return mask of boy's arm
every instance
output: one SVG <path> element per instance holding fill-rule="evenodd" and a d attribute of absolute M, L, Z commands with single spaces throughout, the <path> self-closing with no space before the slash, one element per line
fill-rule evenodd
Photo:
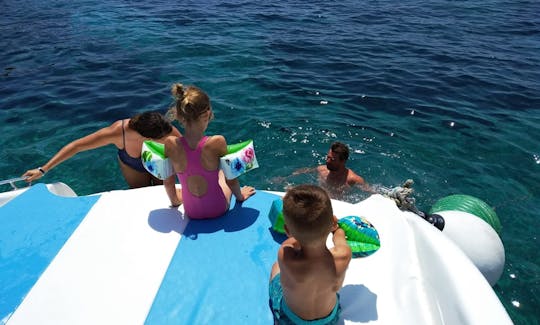
<path fill-rule="evenodd" d="M 334 233 L 333 235 L 333 239 L 334 247 L 332 248 L 332 252 L 333 252 L 335 257 L 342 258 L 344 258 L 347 262 L 348 263 L 352 257 L 352 253 L 351 249 L 347 243 L 344 231 L 340 228 L 337 228 Z"/>
<path fill-rule="evenodd" d="M 331 250 L 333 257 L 335 265 L 336 271 L 336 284 L 338 289 L 342 287 L 345 277 L 346 271 L 352 258 L 352 253 L 351 249 L 347 243 L 344 231 L 340 227 L 334 232 L 333 237 L 334 246 Z"/>

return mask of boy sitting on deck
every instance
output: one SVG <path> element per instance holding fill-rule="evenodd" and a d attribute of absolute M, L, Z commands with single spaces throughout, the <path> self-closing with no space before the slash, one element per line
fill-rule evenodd
<path fill-rule="evenodd" d="M 278 260 L 272 267 L 269 290 L 270 298 L 270 304 L 274 317 L 275 324 L 334 324 L 339 320 L 340 308 L 338 292 L 342 286 L 346 270 L 352 257 L 351 249 L 347 244 L 344 232 L 337 225 L 337 218 L 334 216 L 329 196 L 321 187 L 313 185 L 299 185 L 287 191 L 283 199 L 283 213 L 286 233 L 290 237 L 283 242 L 278 252 Z M 327 237 L 332 231 L 334 248 L 328 249 L 326 245 Z"/>

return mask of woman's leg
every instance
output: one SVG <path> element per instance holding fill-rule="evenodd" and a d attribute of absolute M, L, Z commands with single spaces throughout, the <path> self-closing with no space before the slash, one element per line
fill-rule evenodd
<path fill-rule="evenodd" d="M 137 171 L 128 166 L 118 159 L 119 165 L 122 173 L 127 183 L 130 188 L 137 188 L 149 186 L 154 185 L 152 177 L 150 173 L 145 172 L 145 173 Z"/>

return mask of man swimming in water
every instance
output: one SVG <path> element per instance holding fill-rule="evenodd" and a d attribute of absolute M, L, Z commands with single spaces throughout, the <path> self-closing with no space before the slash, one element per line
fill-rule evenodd
<path fill-rule="evenodd" d="M 311 168 L 304 168 L 296 171 L 292 174 L 295 175 L 317 171 L 319 180 L 319 185 L 328 191 L 329 195 L 333 198 L 341 198 L 345 192 L 356 186 L 367 192 L 373 192 L 369 186 L 362 177 L 358 175 L 352 170 L 346 167 L 346 163 L 349 157 L 349 150 L 348 146 L 340 142 L 334 142 L 331 146 L 326 157 L 326 164 Z"/>

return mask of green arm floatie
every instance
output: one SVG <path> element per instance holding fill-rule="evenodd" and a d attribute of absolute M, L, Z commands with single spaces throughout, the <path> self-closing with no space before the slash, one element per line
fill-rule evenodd
<path fill-rule="evenodd" d="M 173 168 L 169 160 L 165 155 L 164 150 L 164 144 L 156 142 L 149 140 L 143 142 L 141 153 L 141 159 L 143 163 L 144 168 L 151 174 L 159 179 L 164 180 L 174 174 Z"/>
<path fill-rule="evenodd" d="M 252 140 L 248 140 L 240 143 L 227 145 L 227 155 L 220 158 L 220 167 L 224 172 L 227 179 L 233 179 L 248 171 L 259 167 L 256 157 Z M 165 154 L 163 144 L 149 140 L 143 142 L 141 153 L 141 159 L 146 170 L 154 176 L 162 180 L 167 178 L 174 174 L 173 168 Z"/>
<path fill-rule="evenodd" d="M 248 140 L 237 144 L 227 145 L 227 155 L 220 158 L 220 167 L 224 172 L 226 179 L 233 179 L 251 170 L 259 167 L 256 157 L 252 140 Z"/>

